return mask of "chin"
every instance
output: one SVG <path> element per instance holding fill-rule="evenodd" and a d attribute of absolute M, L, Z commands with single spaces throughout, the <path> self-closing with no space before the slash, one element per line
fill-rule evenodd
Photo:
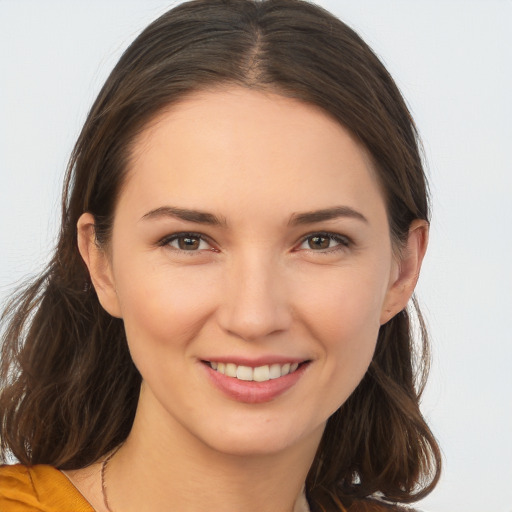
<path fill-rule="evenodd" d="M 325 423 L 314 428 L 301 430 L 294 425 L 287 429 L 271 428 L 267 425 L 262 425 L 262 429 L 250 429 L 228 428 L 220 432 L 215 436 L 208 435 L 202 441 L 215 451 L 227 455 L 248 457 L 252 456 L 256 457 L 277 455 L 290 450 L 298 449 L 302 451 L 302 446 L 318 446 L 325 427 Z"/>

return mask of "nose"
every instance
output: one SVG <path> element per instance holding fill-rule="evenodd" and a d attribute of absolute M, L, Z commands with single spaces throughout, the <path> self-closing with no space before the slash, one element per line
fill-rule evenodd
<path fill-rule="evenodd" d="M 245 257 L 241 257 L 232 263 L 226 273 L 224 293 L 218 312 L 218 320 L 222 329 L 230 334 L 247 341 L 262 339 L 270 335 L 285 331 L 289 328 L 292 317 L 287 294 L 284 276 L 277 262 L 267 257 L 261 257 L 256 254 L 252 254 Z"/>

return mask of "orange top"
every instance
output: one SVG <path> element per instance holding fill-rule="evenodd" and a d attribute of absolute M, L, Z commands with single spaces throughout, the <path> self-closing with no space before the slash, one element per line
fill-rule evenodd
<path fill-rule="evenodd" d="M 61 471 L 51 466 L 45 465 L 36 465 L 29 467 L 19 464 L 0 466 L 0 512 L 95 512 L 91 506 Z"/>
<path fill-rule="evenodd" d="M 95 512 L 92 507 L 62 472 L 49 465 L 36 465 L 28 467 L 20 464 L 15 465 L 0 465 L 0 512 Z M 396 507 L 371 500 L 361 500 L 349 507 L 349 512 L 416 512 L 412 509 Z"/>

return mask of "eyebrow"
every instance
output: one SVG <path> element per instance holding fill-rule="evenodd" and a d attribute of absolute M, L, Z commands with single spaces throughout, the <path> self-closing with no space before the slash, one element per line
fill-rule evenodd
<path fill-rule="evenodd" d="M 171 217 L 190 222 L 209 225 L 226 227 L 226 220 L 220 218 L 211 213 L 190 209 L 181 208 L 170 206 L 163 206 L 150 211 L 143 215 L 142 220 L 146 220 Z"/>
<path fill-rule="evenodd" d="M 289 223 L 289 225 L 300 225 L 309 224 L 346 217 L 358 220 L 368 224 L 367 218 L 361 213 L 348 206 L 336 206 L 336 207 L 301 213 L 296 213 L 291 216 Z"/>
<path fill-rule="evenodd" d="M 225 227 L 227 226 L 226 219 L 222 219 L 211 213 L 197 210 L 181 208 L 170 206 L 164 206 L 152 210 L 143 215 L 142 220 L 154 219 L 170 217 L 194 223 Z M 369 222 L 364 215 L 350 207 L 346 206 L 335 207 L 313 211 L 293 214 L 287 224 L 294 226 L 308 224 L 345 217 L 352 218 L 367 223 Z"/>

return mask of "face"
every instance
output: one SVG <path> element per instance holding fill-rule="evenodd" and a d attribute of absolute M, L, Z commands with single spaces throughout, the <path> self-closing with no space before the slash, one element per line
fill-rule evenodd
<path fill-rule="evenodd" d="M 118 202 L 104 275 L 93 277 L 100 299 L 108 311 L 124 320 L 131 355 L 144 380 L 140 409 L 169 432 L 182 432 L 213 450 L 241 454 L 275 452 L 319 437 L 329 416 L 347 399 L 363 377 L 372 358 L 380 325 L 392 316 L 400 277 L 398 262 L 394 259 L 383 196 L 366 152 L 345 129 L 318 108 L 274 94 L 233 88 L 195 94 L 161 114 L 136 140 L 129 170 Z"/>

